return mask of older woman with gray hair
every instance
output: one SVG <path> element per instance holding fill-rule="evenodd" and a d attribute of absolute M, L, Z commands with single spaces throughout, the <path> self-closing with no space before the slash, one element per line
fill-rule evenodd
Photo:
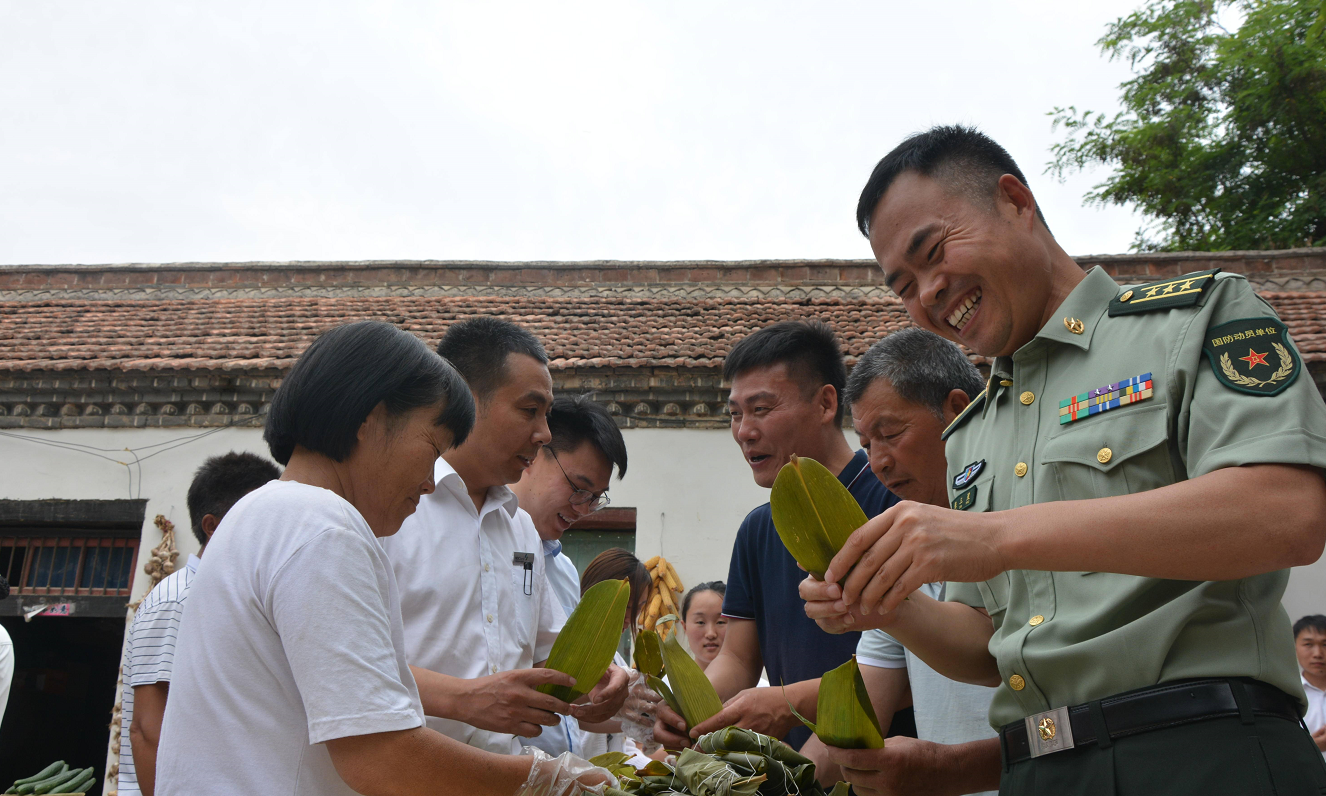
<path fill-rule="evenodd" d="M 223 519 L 193 583 L 181 624 L 175 674 L 162 728 L 156 786 L 159 796 L 254 793 L 290 795 L 367 794 L 559 795 L 576 787 L 610 781 L 606 774 L 579 760 L 497 755 L 469 747 L 426 728 L 418 691 L 406 660 L 397 584 L 379 538 L 394 534 L 433 486 L 433 465 L 443 451 L 464 440 L 475 422 L 473 397 L 454 368 L 415 337 L 386 323 L 365 321 L 322 333 L 302 354 L 272 399 L 264 435 L 274 459 L 287 466 L 282 477 L 244 496 Z"/>

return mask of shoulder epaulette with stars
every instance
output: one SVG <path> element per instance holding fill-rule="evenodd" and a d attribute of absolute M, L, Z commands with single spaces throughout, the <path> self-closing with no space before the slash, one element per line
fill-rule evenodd
<path fill-rule="evenodd" d="M 1216 281 L 1215 276 L 1221 270 L 1217 269 L 1192 273 L 1175 278 L 1127 289 L 1109 303 L 1108 313 L 1111 317 L 1157 310 L 1192 306 L 1198 303 L 1206 292 Z"/>
<path fill-rule="evenodd" d="M 988 391 L 988 387 L 980 392 L 968 405 L 962 412 L 957 415 L 954 419 L 944 430 L 941 434 L 941 441 L 945 441 L 953 432 L 963 424 L 966 419 L 982 406 L 986 399 Z"/>

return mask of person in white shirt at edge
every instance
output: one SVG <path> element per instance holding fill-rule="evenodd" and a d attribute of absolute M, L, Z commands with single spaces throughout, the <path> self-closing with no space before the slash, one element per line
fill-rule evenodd
<path fill-rule="evenodd" d="M 566 616 L 549 588 L 539 535 L 507 484 L 518 482 L 550 438 L 546 416 L 553 399 L 547 356 L 540 342 L 524 328 L 500 318 L 483 316 L 451 324 L 436 350 L 465 378 L 476 404 L 476 422 L 470 437 L 436 462 L 436 491 L 421 500 L 418 511 L 404 523 L 399 534 L 383 542 L 400 587 L 407 659 L 419 685 L 429 727 L 470 745 L 500 753 L 518 753 L 522 741 L 559 722 L 558 714 L 569 714 L 584 722 L 602 721 L 615 715 L 626 697 L 627 673 L 614 665 L 588 695 L 588 703 L 573 706 L 534 689 L 545 683 L 567 681 L 567 676 L 542 667 Z"/>
<path fill-rule="evenodd" d="M 550 439 L 511 489 L 518 499 L 521 513 L 528 513 L 541 542 L 545 574 L 553 593 L 566 616 L 574 610 L 580 599 L 580 576 L 571 560 L 562 550 L 561 537 L 572 524 L 608 504 L 607 491 L 615 464 L 619 481 L 624 476 L 627 466 L 627 453 L 624 439 L 612 416 L 588 395 L 555 397 L 547 416 Z M 560 716 L 560 724 L 543 728 L 543 732 L 528 743 L 554 755 L 569 751 L 580 754 L 580 725 L 573 716 Z"/>
<path fill-rule="evenodd" d="M 6 708 L 10 692 L 15 665 L 12 640 L 4 627 L 0 625 L 0 719 L 2 719 Z M 9 597 L 10 587 L 7 577 L 0 576 L 0 601 Z"/>
<path fill-rule="evenodd" d="M 861 752 L 827 748 L 827 757 L 842 768 L 842 775 L 860 796 L 953 796 L 978 792 L 991 795 L 998 791 L 1001 769 L 999 739 L 986 718 L 996 689 L 953 681 L 939 674 L 881 629 L 865 630 L 858 644 L 857 658 L 877 713 L 887 715 L 910 690 L 919 738 L 890 738 L 884 749 Z M 862 446 L 869 452 L 871 470 L 889 489 L 903 499 L 947 507 L 947 466 L 941 432 L 985 386 L 979 373 L 956 345 L 930 332 L 913 327 L 884 337 L 860 357 L 843 392 Z M 945 583 L 924 584 L 911 600 L 944 600 Z M 849 628 L 834 620 L 819 622 L 827 630 L 860 629 L 860 622 Z"/>
<path fill-rule="evenodd" d="M 186 496 L 191 528 L 200 545 L 197 555 L 190 555 L 186 565 L 163 579 L 142 599 L 126 635 L 123 662 L 123 688 L 118 779 L 118 796 L 153 796 L 157 750 L 171 680 L 179 625 L 192 580 L 210 537 L 231 507 L 248 493 L 281 476 L 280 470 L 272 462 L 249 452 L 232 452 L 206 459 L 194 475 Z"/>
<path fill-rule="evenodd" d="M 567 756 L 553 761 L 537 749 L 524 756 L 502 756 L 469 747 L 425 727 L 419 693 L 406 661 L 397 584 L 379 538 L 394 533 L 433 488 L 433 462 L 473 427 L 473 400 L 457 373 L 414 336 L 385 323 L 366 320 L 324 332 L 301 355 L 272 398 L 264 435 L 274 460 L 287 466 L 281 478 L 241 498 L 221 523 L 192 584 L 180 628 L 173 676 L 158 751 L 155 789 L 160 796 L 262 794 L 296 796 L 433 794 L 447 796 L 567 796 L 572 790 L 612 783 L 608 773 Z"/>
<path fill-rule="evenodd" d="M 1326 615 L 1310 615 L 1303 617 L 1294 624 L 1295 646 L 1297 660 L 1301 671 L 1302 684 L 1307 695 L 1309 706 L 1303 720 L 1313 739 L 1326 757 Z"/>

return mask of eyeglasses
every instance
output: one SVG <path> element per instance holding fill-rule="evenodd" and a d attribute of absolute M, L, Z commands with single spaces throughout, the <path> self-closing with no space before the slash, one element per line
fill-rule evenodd
<path fill-rule="evenodd" d="M 596 511 L 608 505 L 611 501 L 605 491 L 597 493 L 578 487 L 566 472 L 555 452 L 552 448 L 547 448 L 562 472 L 568 483 L 572 487 L 573 491 L 569 501 L 572 505 L 581 506 L 588 505 L 590 512 Z"/>

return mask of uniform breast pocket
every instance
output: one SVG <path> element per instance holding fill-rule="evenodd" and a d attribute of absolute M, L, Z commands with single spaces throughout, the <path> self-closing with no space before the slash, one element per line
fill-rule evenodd
<path fill-rule="evenodd" d="M 1147 491 L 1174 482 L 1174 471 L 1167 442 L 1169 437 L 1166 405 L 1157 405 L 1138 410 L 1108 413 L 1075 422 L 1047 441 L 1040 452 L 1040 465 L 1051 468 L 1061 501 L 1117 496 Z"/>

